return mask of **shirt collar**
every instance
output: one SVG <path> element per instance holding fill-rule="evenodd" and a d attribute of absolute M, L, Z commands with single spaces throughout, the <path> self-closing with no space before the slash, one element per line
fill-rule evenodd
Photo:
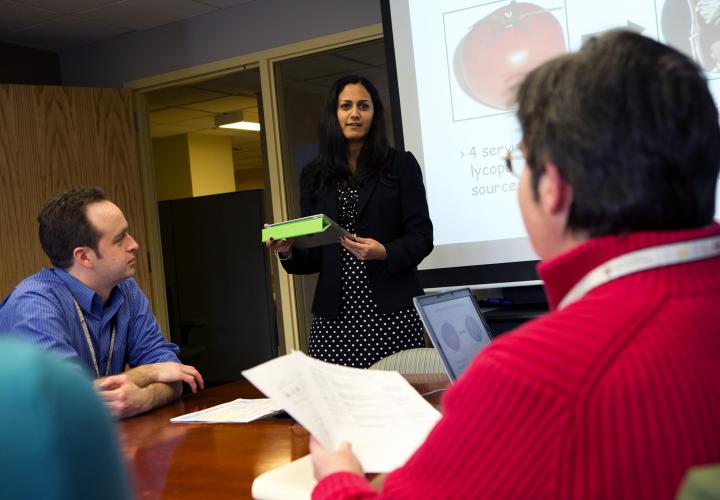
<path fill-rule="evenodd" d="M 634 232 L 622 235 L 613 235 L 594 238 L 548 261 L 542 262 L 538 265 L 538 273 L 543 280 L 548 300 L 551 310 L 556 309 L 559 303 L 575 284 L 594 268 L 613 258 L 635 250 L 664 244 L 713 236 L 720 234 L 720 225 L 714 223 L 703 228 L 672 231 L 650 231 Z"/>
<path fill-rule="evenodd" d="M 80 307 L 86 313 L 92 314 L 101 317 L 103 313 L 104 308 L 113 308 L 116 302 L 122 302 L 120 297 L 121 293 L 118 286 L 114 287 L 107 302 L 104 307 L 102 300 L 99 294 L 63 269 L 59 268 L 53 268 L 52 270 L 67 286 Z"/>

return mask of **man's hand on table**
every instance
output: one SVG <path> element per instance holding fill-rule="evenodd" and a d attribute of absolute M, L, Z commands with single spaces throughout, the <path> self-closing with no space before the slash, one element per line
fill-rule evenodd
<path fill-rule="evenodd" d="M 97 379 L 94 384 L 96 389 L 112 414 L 117 418 L 125 418 L 142 413 L 163 405 L 179 397 L 182 393 L 182 382 L 186 382 L 194 393 L 204 388 L 204 382 L 202 376 L 194 367 L 174 362 L 164 362 L 138 366 L 121 374 Z"/>
<path fill-rule="evenodd" d="M 184 382 L 189 385 L 193 393 L 196 393 L 198 389 L 204 389 L 204 382 L 202 377 L 198 370 L 192 366 L 173 362 L 163 362 L 143 366 L 137 368 L 147 368 L 152 370 L 152 380 L 148 383 L 159 382 L 163 383 Z"/>
<path fill-rule="evenodd" d="M 125 374 L 120 374 L 97 379 L 94 384 L 96 389 L 112 415 L 117 418 L 124 418 L 136 415 L 152 409 L 152 395 L 148 388 L 142 388 L 137 385 Z"/>
<path fill-rule="evenodd" d="M 172 384 L 177 383 L 184 382 L 188 384 L 193 392 L 204 388 L 204 382 L 200 373 L 192 366 L 174 362 L 162 362 L 137 366 L 125 372 L 134 383 L 140 387 L 145 387 L 151 384 L 156 383 Z"/>

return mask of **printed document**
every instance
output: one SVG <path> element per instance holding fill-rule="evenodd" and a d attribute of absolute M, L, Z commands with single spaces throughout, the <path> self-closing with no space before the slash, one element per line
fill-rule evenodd
<path fill-rule="evenodd" d="M 419 395 L 398 372 L 367 370 L 339 366 L 313 359 L 300 352 L 294 352 L 242 372 L 246 379 L 285 410 L 324 446 L 329 449 L 336 449 L 341 441 L 348 441 L 366 472 L 388 472 L 402 465 L 424 440 L 440 417 L 440 413 Z"/>
<path fill-rule="evenodd" d="M 278 413 L 283 410 L 279 405 L 270 399 L 263 398 L 257 399 L 244 399 L 240 398 L 235 400 L 191 413 L 172 418 L 170 421 L 174 423 L 247 423 L 266 416 Z"/>

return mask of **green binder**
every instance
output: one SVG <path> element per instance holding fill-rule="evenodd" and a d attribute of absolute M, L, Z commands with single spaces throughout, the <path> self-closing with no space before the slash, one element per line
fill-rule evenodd
<path fill-rule="evenodd" d="M 265 243 L 271 236 L 274 240 L 287 239 L 293 239 L 293 246 L 300 249 L 337 243 L 341 236 L 352 238 L 353 236 L 330 218 L 324 214 L 315 215 L 272 224 L 262 229 L 262 242 Z"/>

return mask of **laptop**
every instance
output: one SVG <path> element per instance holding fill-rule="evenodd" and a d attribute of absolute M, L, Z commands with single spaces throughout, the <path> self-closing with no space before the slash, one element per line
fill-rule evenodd
<path fill-rule="evenodd" d="M 451 382 L 455 381 L 470 363 L 477 353 L 491 341 L 491 332 L 479 309 L 477 302 L 469 288 L 460 289 L 415 297 L 413 301 L 423 324 L 432 342 L 440 357 Z"/>

